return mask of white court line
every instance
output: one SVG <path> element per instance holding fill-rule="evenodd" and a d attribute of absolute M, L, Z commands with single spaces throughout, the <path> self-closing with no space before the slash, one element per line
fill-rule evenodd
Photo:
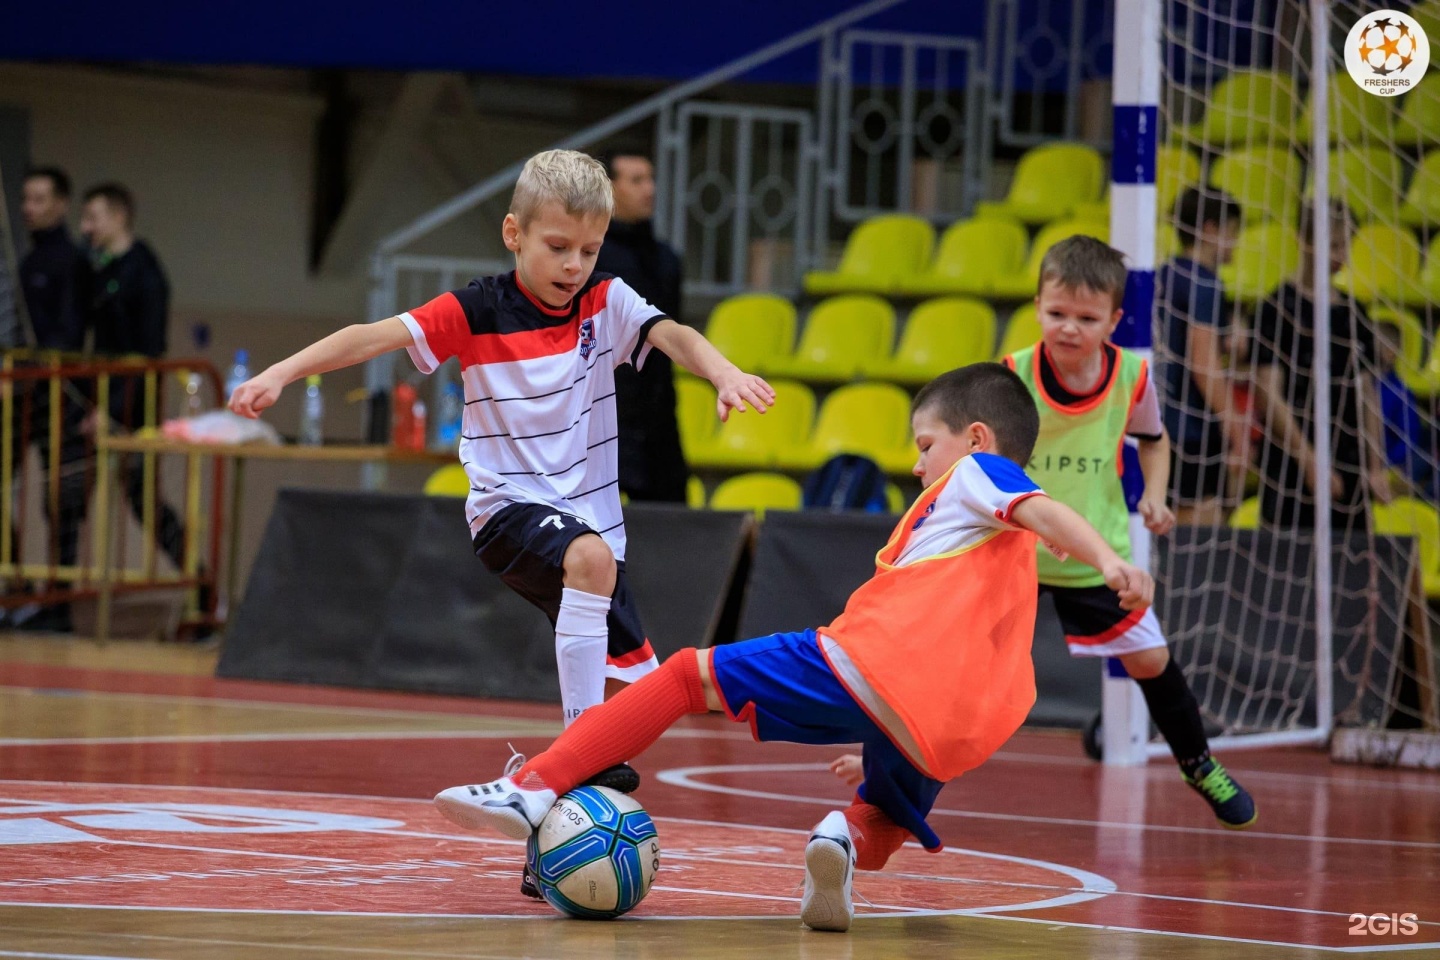
<path fill-rule="evenodd" d="M 353 860 L 338 858 L 228 849 L 137 841 L 104 839 L 100 845 L 120 845 L 242 856 L 284 859 L 317 861 L 335 863 L 353 863 Z"/>
<path fill-rule="evenodd" d="M 936 808 L 930 814 L 975 819 L 1120 830 L 1191 834 L 1239 839 L 1274 839 L 1316 843 L 1348 844 L 1421 849 L 1440 849 L 1440 842 L 1409 841 L 1366 838 L 1321 836 L 1247 830 L 1242 833 L 1225 829 L 1038 816 Z M 653 774 L 660 782 L 695 790 L 761 799 L 832 806 L 849 802 L 843 799 L 781 794 L 711 783 L 693 778 L 718 773 L 750 773 L 829 770 L 825 764 L 738 764 L 673 768 Z"/>

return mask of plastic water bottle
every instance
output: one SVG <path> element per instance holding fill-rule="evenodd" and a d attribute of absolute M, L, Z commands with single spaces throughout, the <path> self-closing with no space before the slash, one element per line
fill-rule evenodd
<path fill-rule="evenodd" d="M 248 351 L 240 348 L 235 355 L 235 360 L 225 384 L 225 398 L 227 403 L 238 387 L 251 378 L 248 366 Z"/>
<path fill-rule="evenodd" d="M 196 372 L 190 372 L 186 378 L 185 389 L 186 395 L 184 417 L 193 418 L 204 412 L 205 407 L 202 395 L 203 380 L 200 374 Z"/>
<path fill-rule="evenodd" d="M 299 444 L 310 446 L 320 446 L 323 442 L 324 399 L 321 390 L 321 376 L 312 375 L 306 378 L 306 386 L 299 432 Z"/>
<path fill-rule="evenodd" d="M 444 448 L 454 448 L 458 446 L 462 427 L 464 405 L 463 392 L 458 384 L 450 382 L 445 385 L 442 395 L 437 427 L 437 443 Z"/>

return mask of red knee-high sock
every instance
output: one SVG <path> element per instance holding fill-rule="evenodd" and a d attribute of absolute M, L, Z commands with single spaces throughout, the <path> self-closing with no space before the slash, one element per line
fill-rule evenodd
<path fill-rule="evenodd" d="M 686 647 L 672 656 L 658 669 L 624 689 L 607 702 L 586 709 L 547 750 L 525 764 L 515 778 L 522 786 L 533 787 L 541 784 L 561 795 L 602 770 L 626 761 L 642 752 L 685 714 L 706 712 L 705 696 L 700 677 L 696 649 Z"/>
<path fill-rule="evenodd" d="M 879 808 L 856 799 L 843 813 L 847 821 L 856 853 L 856 868 L 863 870 L 881 870 L 892 854 L 904 843 L 908 836 L 907 831 L 897 825 Z"/>

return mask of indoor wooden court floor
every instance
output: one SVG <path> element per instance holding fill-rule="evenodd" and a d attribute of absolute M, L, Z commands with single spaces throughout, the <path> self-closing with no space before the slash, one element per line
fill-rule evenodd
<path fill-rule="evenodd" d="M 831 750 L 752 743 L 744 729 L 707 717 L 676 729 L 636 762 L 647 780 L 639 796 L 657 820 L 664 854 L 656 887 L 634 914 L 610 924 L 567 920 L 517 894 L 520 844 L 459 830 L 434 813 L 427 799 L 444 786 L 496 776 L 510 749 L 539 750 L 558 729 L 553 706 L 213 680 L 214 651 L 140 644 L 0 637 L 0 958 L 131 960 L 453 958 L 1022 958 L 1295 958 L 1371 952 L 1440 957 L 1440 775 L 1335 766 L 1317 752 L 1231 753 L 1227 764 L 1258 795 L 1262 822 L 1247 834 L 1221 830 L 1168 764 L 1109 771 L 1082 758 L 1074 733 L 1023 732 L 986 766 L 947 788 L 932 820 L 948 848 L 935 855 L 907 845 L 884 872 L 856 878 L 858 919 L 848 936 L 807 931 L 797 921 L 807 829 L 848 794 L 823 768 Z M 1384 933 L 1352 914 L 1416 915 L 1415 929 Z"/>

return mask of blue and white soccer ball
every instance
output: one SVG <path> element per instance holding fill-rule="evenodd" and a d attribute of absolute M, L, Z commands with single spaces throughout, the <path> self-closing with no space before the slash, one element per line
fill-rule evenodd
<path fill-rule="evenodd" d="M 527 844 L 527 861 L 545 900 L 564 914 L 583 919 L 614 919 L 634 908 L 648 893 L 659 865 L 658 834 L 648 813 L 631 797 L 604 787 L 583 786 L 559 797 Z"/>

